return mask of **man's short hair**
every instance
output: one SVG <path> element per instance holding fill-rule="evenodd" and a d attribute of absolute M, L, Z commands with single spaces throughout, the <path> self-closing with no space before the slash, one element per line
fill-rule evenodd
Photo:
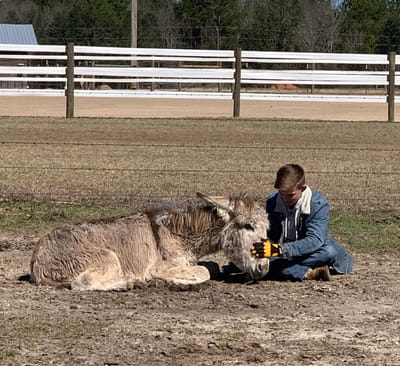
<path fill-rule="evenodd" d="M 277 172 L 275 181 L 274 188 L 280 191 L 286 191 L 292 189 L 299 188 L 305 185 L 305 176 L 304 169 L 300 165 L 296 164 L 287 164 L 279 168 Z"/>

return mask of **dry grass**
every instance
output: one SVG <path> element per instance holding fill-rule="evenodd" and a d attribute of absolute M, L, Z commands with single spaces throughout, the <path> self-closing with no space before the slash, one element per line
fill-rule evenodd
<path fill-rule="evenodd" d="M 400 150 L 400 125 L 380 122 L 315 122 L 275 120 L 137 119 L 96 119 L 28 118 L 2 117 L 0 121 L 1 140 L 0 193 L 2 197 L 77 202 L 117 202 L 130 204 L 188 197 L 199 191 L 218 195 L 236 191 L 251 191 L 262 197 L 271 192 L 276 168 L 287 162 L 298 162 L 307 170 L 309 184 L 327 194 L 334 208 L 398 208 L 400 200 L 398 189 Z"/>

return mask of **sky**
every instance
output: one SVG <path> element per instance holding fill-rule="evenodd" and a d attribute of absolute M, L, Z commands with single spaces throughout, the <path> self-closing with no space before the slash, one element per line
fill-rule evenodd
<path fill-rule="evenodd" d="M 345 0 L 334 0 L 331 2 L 333 2 L 335 6 L 337 6 L 341 5 L 341 3 Z"/>

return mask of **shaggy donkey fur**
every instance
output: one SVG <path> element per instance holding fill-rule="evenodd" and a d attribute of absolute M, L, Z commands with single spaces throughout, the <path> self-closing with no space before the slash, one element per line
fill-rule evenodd
<path fill-rule="evenodd" d="M 133 215 L 123 217 L 102 219 L 73 225 L 66 225 L 50 232 L 39 240 L 34 250 L 31 261 L 31 280 L 38 285 L 48 285 L 63 286 L 81 290 L 105 290 L 129 288 L 133 283 L 159 279 L 171 284 L 186 285 L 203 283 L 211 277 L 208 271 L 204 266 L 195 265 L 200 257 L 222 249 L 229 260 L 253 278 L 258 278 L 267 274 L 269 262 L 265 259 L 254 259 L 250 254 L 249 249 L 252 243 L 265 237 L 269 224 L 264 208 L 247 194 L 225 197 L 211 198 L 199 193 L 197 199 L 185 204 L 147 209 Z"/>

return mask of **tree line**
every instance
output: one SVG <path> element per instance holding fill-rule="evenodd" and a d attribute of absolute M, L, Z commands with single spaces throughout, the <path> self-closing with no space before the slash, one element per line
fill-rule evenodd
<path fill-rule="evenodd" d="M 208 0 L 138 0 L 138 22 L 137 41 L 138 47 L 213 49 L 233 49 L 239 47 L 246 50 L 273 51 L 321 52 L 352 52 L 385 53 L 392 51 L 399 52 L 400 44 L 400 0 Z M 0 22 L 17 24 L 26 23 L 33 24 L 38 40 L 40 44 L 63 44 L 70 42 L 80 45 L 130 47 L 131 33 L 131 0 L 0 0 Z"/>

